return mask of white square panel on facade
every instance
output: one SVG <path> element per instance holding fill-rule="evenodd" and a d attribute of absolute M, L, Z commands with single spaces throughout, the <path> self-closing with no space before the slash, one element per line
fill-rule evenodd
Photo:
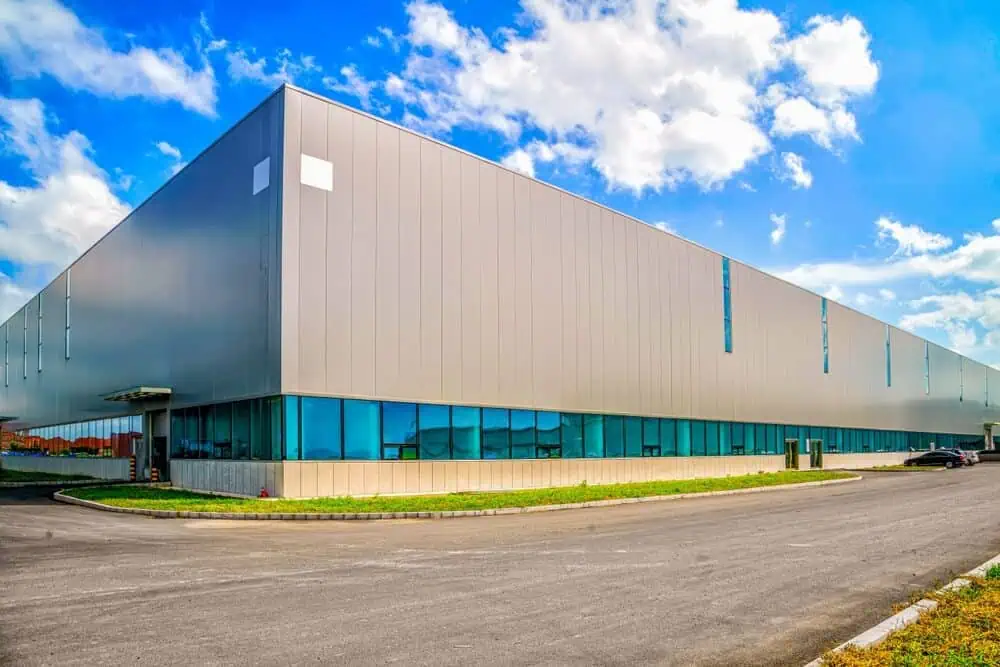
<path fill-rule="evenodd" d="M 328 191 L 333 191 L 333 167 L 331 162 L 305 154 L 301 154 L 301 163 L 300 180 L 302 184 Z"/>
<path fill-rule="evenodd" d="M 269 185 L 270 158 L 267 157 L 253 167 L 253 195 L 257 194 L 268 187 Z"/>

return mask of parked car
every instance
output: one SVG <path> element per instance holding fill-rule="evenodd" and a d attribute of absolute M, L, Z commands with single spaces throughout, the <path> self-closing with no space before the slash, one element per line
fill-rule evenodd
<path fill-rule="evenodd" d="M 956 448 L 944 448 L 936 451 L 948 451 L 963 455 L 966 457 L 966 465 L 972 466 L 980 462 L 979 454 L 975 451 L 958 449 Z"/>
<path fill-rule="evenodd" d="M 966 458 L 964 454 L 959 454 L 952 450 L 935 450 L 909 458 L 904 461 L 904 466 L 943 466 L 950 469 L 966 465 Z"/>

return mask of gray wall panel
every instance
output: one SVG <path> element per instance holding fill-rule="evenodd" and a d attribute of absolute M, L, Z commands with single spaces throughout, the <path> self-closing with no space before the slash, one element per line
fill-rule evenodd
<path fill-rule="evenodd" d="M 285 349 L 283 391 L 535 408 L 947 432 L 978 433 L 984 420 L 1000 418 L 1000 409 L 985 406 L 986 377 L 1000 403 L 1000 374 L 966 360 L 963 401 L 959 401 L 959 356 L 931 345 L 931 394 L 923 392 L 923 340 L 892 327 L 892 387 L 885 386 L 884 324 L 831 301 L 828 305 L 830 374 L 822 373 L 821 297 L 739 263 L 731 262 L 734 353 L 724 353 L 721 256 L 681 239 L 449 147 L 291 88 L 285 94 L 328 105 L 325 131 L 287 121 L 286 145 L 311 154 L 323 153 L 309 142 L 324 142 L 336 179 L 325 209 L 285 206 L 286 244 L 292 229 L 299 246 L 297 276 L 286 280 L 283 293 L 298 303 L 296 346 Z M 306 374 L 315 347 L 327 350 L 325 379 Z M 309 309 L 325 313 L 326 322 L 301 314 Z"/>
<path fill-rule="evenodd" d="M 19 426 L 47 425 L 124 414 L 141 408 L 103 401 L 101 395 L 136 385 L 172 386 L 175 406 L 278 393 L 280 385 L 278 218 L 281 178 L 282 95 L 272 96 L 168 182 L 72 265 L 70 359 L 64 354 L 66 272 L 43 290 L 43 371 L 37 372 L 37 295 L 28 305 L 29 327 L 28 379 L 23 378 L 21 360 L 23 309 L 12 317 L 10 386 L 0 386 L 0 414 L 20 416 Z M 270 187 L 253 196 L 253 167 L 264 158 L 270 158 Z"/>

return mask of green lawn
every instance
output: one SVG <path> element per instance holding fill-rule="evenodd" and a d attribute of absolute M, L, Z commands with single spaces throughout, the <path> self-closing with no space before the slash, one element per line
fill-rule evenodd
<path fill-rule="evenodd" d="M 0 482 L 43 482 L 50 481 L 57 482 L 89 480 L 93 478 L 82 475 L 61 475 L 52 473 L 17 471 L 0 468 Z"/>
<path fill-rule="evenodd" d="M 595 486 L 585 485 L 522 491 L 461 493 L 421 496 L 381 496 L 361 498 L 344 497 L 303 500 L 265 500 L 222 497 L 172 489 L 132 486 L 84 488 L 67 491 L 67 495 L 121 507 L 182 511 L 272 513 L 368 513 L 478 510 L 574 503 L 589 501 L 742 489 L 855 477 L 852 473 L 829 471 L 788 471 L 732 477 Z"/>
<path fill-rule="evenodd" d="M 1000 664 L 1000 566 L 994 566 L 984 579 L 975 581 L 971 586 L 954 592 L 928 596 L 940 603 L 935 610 L 926 613 L 914 624 L 894 633 L 883 644 L 867 649 L 852 649 L 824 656 L 824 667 L 942 666 L 954 667 L 975 666 L 987 667 Z"/>

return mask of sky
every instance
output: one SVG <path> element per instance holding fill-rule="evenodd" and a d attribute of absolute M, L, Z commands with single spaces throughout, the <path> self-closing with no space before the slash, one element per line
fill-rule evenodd
<path fill-rule="evenodd" d="M 239 0 L 174 0 L 169 3 L 126 3 L 109 0 L 5 0 L 0 3 L 0 322 L 6 318 L 128 213 L 284 81 L 289 82 L 418 130 L 621 211 L 989 364 L 1000 366 L 1000 11 L 997 0 L 790 0 L 369 0 L 365 3 Z"/>

